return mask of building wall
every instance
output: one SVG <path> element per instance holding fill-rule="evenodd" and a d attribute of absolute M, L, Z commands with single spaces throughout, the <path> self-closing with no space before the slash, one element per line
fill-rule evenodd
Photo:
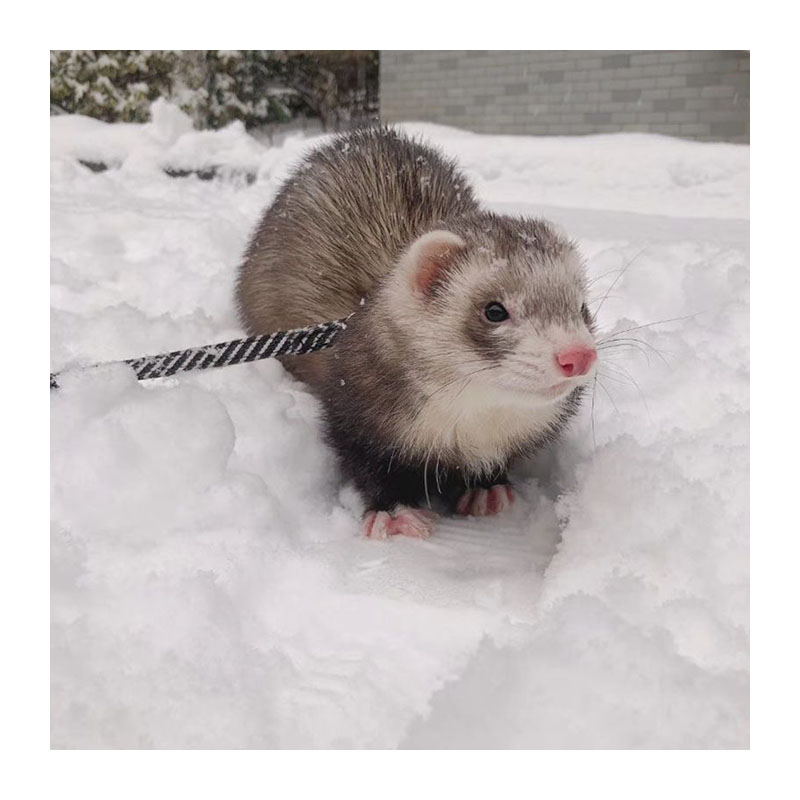
<path fill-rule="evenodd" d="M 749 142 L 749 51 L 380 51 L 380 111 L 382 122 L 424 120 L 489 133 L 561 135 L 627 131 L 645 131 L 701 140 Z"/>

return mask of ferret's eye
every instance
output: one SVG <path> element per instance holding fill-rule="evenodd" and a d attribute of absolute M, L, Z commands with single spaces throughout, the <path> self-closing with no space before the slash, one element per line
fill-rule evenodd
<path fill-rule="evenodd" d="M 589 310 L 587 304 L 583 303 L 580 310 L 581 316 L 588 325 L 590 319 Z"/>
<path fill-rule="evenodd" d="M 485 317 L 491 322 L 498 323 L 503 321 L 509 318 L 509 314 L 505 307 L 501 303 L 495 302 L 491 302 L 485 307 L 484 312 Z"/>

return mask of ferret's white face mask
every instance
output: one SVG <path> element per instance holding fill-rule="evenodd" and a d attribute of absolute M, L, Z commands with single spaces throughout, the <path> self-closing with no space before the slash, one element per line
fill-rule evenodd
<path fill-rule="evenodd" d="M 555 404 L 589 381 L 594 375 L 597 353 L 593 332 L 594 322 L 586 305 L 583 267 L 574 246 L 550 232 L 555 244 L 546 249 L 521 245 L 501 257 L 489 247 L 470 246 L 459 235 L 443 230 L 426 234 L 415 241 L 402 257 L 396 275 L 397 311 L 419 345 L 421 368 L 429 370 L 433 384 L 471 386 L 472 391 L 500 394 L 514 402 L 535 405 Z"/>

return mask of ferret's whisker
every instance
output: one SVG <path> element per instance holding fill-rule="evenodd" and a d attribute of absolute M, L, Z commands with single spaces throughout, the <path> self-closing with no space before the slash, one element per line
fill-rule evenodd
<path fill-rule="evenodd" d="M 648 347 L 656 353 L 668 352 L 656 347 L 644 339 L 636 337 L 610 337 L 604 340 L 598 345 L 601 347 L 618 343 L 635 342 Z"/>
<path fill-rule="evenodd" d="M 424 463 L 423 477 L 424 487 L 427 504 L 429 509 L 431 509 L 431 504 L 430 497 L 428 489 L 427 474 L 428 463 L 432 450 L 429 450 Z"/>
<path fill-rule="evenodd" d="M 611 370 L 611 374 L 619 376 L 620 374 L 629 379 L 631 378 L 630 373 L 617 364 L 607 363 L 609 362 L 604 362 L 598 366 L 598 370 L 601 374 L 605 374 Z"/>
<path fill-rule="evenodd" d="M 698 316 L 700 312 L 696 312 L 698 313 L 666 319 L 631 327 L 615 332 L 610 336 L 603 340 L 604 341 L 610 340 L 616 337 L 620 334 L 664 324 L 672 322 L 683 321 L 692 319 Z"/>
<path fill-rule="evenodd" d="M 625 268 L 620 268 L 608 271 L 587 281 L 586 286 L 587 289 L 591 287 L 595 283 L 603 278 L 607 277 L 607 276 L 621 272 Z"/>
<path fill-rule="evenodd" d="M 590 299 L 587 302 L 590 306 L 599 302 L 605 299 L 622 299 L 620 295 L 607 295 L 607 296 Z"/>
<path fill-rule="evenodd" d="M 649 367 L 650 361 L 649 352 L 643 347 L 636 343 L 621 342 L 621 343 L 608 344 L 598 348 L 598 352 L 603 354 L 604 360 L 607 360 L 607 356 L 610 355 L 609 351 L 620 350 L 627 350 L 641 353 L 646 359 Z"/>
<path fill-rule="evenodd" d="M 635 383 L 635 379 L 633 377 L 630 372 L 623 367 L 617 364 L 613 365 L 609 364 L 605 364 L 604 367 L 607 368 L 611 368 L 618 373 L 622 373 L 627 378 Z"/>
<path fill-rule="evenodd" d="M 595 312 L 594 311 L 595 317 L 597 317 L 608 296 L 614 287 L 640 255 L 644 252 L 646 248 L 643 248 L 630 260 L 620 272 L 620 273 L 615 279 L 610 286 Z"/>
<path fill-rule="evenodd" d="M 606 387 L 602 382 L 598 380 L 598 384 L 605 392 L 612 404 L 616 413 L 619 414 L 619 410 L 614 400 L 609 391 Z"/>
<path fill-rule="evenodd" d="M 591 406 L 591 424 L 593 441 L 595 451 L 597 448 L 595 425 L 595 399 L 598 376 L 597 371 L 594 376 Z"/>
<path fill-rule="evenodd" d="M 640 349 L 643 347 L 648 349 L 658 356 L 665 365 L 670 366 L 663 353 L 670 355 L 675 355 L 668 351 L 664 351 L 655 347 L 644 339 L 633 337 L 627 337 L 618 339 L 608 339 L 597 349 L 611 349 L 618 345 L 634 347 Z"/>
<path fill-rule="evenodd" d="M 602 371 L 598 371 L 598 374 L 605 379 L 613 381 L 616 383 L 627 385 L 632 385 L 629 380 L 617 375 L 613 375 Z"/>
<path fill-rule="evenodd" d="M 615 368 L 624 374 L 636 388 L 641 398 L 648 415 L 652 422 L 652 415 L 650 411 L 646 396 L 638 382 L 627 370 L 617 364 Z"/>

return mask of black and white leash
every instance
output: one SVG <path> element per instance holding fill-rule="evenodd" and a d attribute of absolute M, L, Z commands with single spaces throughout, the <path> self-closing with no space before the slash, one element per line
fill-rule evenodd
<path fill-rule="evenodd" d="M 301 355 L 318 351 L 332 346 L 336 338 L 347 326 L 347 318 L 311 326 L 182 350 L 110 363 L 125 363 L 132 367 L 139 381 L 170 376 L 176 373 L 237 364 L 286 355 Z M 58 376 L 62 373 L 50 373 L 50 389 L 58 388 Z M 96 364 L 92 367 L 105 366 L 105 364 Z"/>

